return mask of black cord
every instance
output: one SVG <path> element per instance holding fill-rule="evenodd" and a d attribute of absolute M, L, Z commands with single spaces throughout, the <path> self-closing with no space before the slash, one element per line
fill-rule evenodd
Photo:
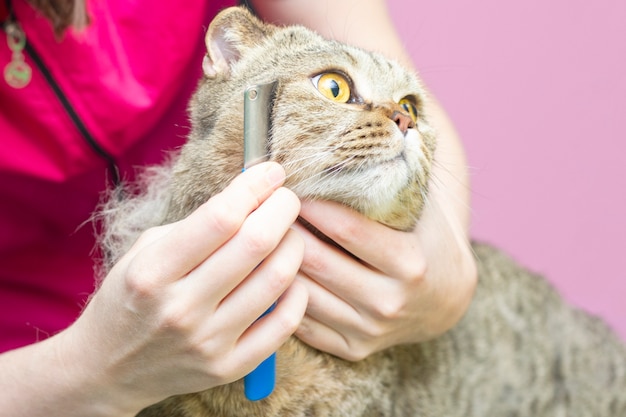
<path fill-rule="evenodd" d="M 65 94 L 60 87 L 32 45 L 26 39 L 24 49 L 28 54 L 46 80 L 75 126 L 81 135 L 94 152 L 107 162 L 110 172 L 110 178 L 116 188 L 121 182 L 119 171 L 114 157 L 107 152 L 97 141 L 91 134 Z M 11 0 L 5 0 L 8 12 L 8 16 L 2 26 L 5 32 L 8 23 L 16 22 L 14 11 L 12 5 Z"/>

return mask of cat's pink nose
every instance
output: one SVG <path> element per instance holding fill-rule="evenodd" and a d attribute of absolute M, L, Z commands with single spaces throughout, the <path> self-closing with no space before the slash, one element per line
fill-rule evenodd
<path fill-rule="evenodd" d="M 406 134 L 407 130 L 411 128 L 415 127 L 415 123 L 413 121 L 411 117 L 403 112 L 397 110 L 393 112 L 390 118 L 395 122 L 403 134 Z"/>

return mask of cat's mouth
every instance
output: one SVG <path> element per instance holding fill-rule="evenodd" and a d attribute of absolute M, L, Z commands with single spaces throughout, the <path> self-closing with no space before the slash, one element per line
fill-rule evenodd
<path fill-rule="evenodd" d="M 403 149 L 394 159 L 393 157 L 393 161 L 400 161 L 407 162 L 407 159 L 405 151 Z"/>
<path fill-rule="evenodd" d="M 393 157 L 382 161 L 376 164 L 376 165 L 380 166 L 384 166 L 388 168 L 391 164 L 391 166 L 398 164 L 402 164 L 404 165 L 408 164 L 408 161 L 407 156 L 405 150 L 402 150 Z"/>

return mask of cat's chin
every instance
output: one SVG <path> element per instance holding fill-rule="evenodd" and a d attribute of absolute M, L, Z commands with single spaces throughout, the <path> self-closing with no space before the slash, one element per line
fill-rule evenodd
<path fill-rule="evenodd" d="M 414 227 L 421 208 L 421 201 L 418 183 L 404 155 L 399 155 L 398 157 L 380 164 L 356 171 L 342 173 L 333 177 L 332 182 L 327 185 L 322 181 L 318 183 L 323 191 L 315 195 L 306 195 L 305 198 L 319 199 L 336 201 L 352 208 L 371 219 L 398 230 L 409 230 Z M 362 192 L 367 189 L 367 193 Z"/>

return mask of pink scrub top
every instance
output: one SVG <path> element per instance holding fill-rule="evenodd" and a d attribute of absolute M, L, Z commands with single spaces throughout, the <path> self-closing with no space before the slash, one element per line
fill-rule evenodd
<path fill-rule="evenodd" d="M 192 0 L 183 2 L 174 1 L 128 0 L 87 1 L 92 24 L 82 32 L 69 31 L 60 39 L 55 38 L 50 23 L 24 0 L 11 0 L 14 17 L 24 31 L 27 43 L 22 53 L 26 62 L 32 69 L 32 78 L 26 87 L 16 89 L 0 77 L 0 352 L 42 340 L 64 329 L 77 318 L 94 288 L 94 258 L 98 256 L 90 217 L 105 189 L 120 181 L 132 180 L 137 167 L 161 162 L 166 151 L 181 145 L 188 130 L 186 105 L 201 75 L 201 61 L 205 52 L 204 33 L 212 17 L 233 1 Z M 5 40 L 6 34 L 0 30 L 0 70 L 16 58 Z M 8 19 L 5 11 L 0 21 Z"/>

